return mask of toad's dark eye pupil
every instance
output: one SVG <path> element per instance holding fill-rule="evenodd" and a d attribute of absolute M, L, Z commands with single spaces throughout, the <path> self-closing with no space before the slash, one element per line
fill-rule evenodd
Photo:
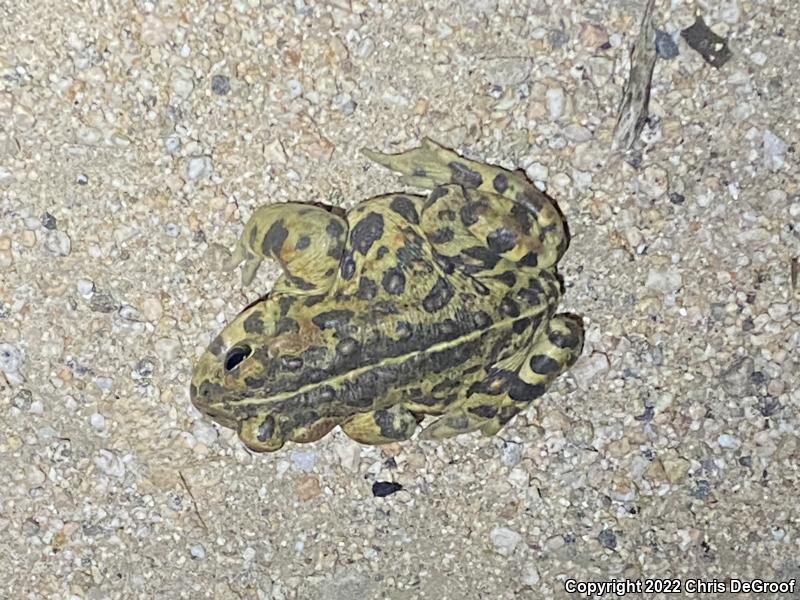
<path fill-rule="evenodd" d="M 226 371 L 230 371 L 234 369 L 252 353 L 252 349 L 247 345 L 242 345 L 231 348 L 226 356 L 224 365 Z"/>

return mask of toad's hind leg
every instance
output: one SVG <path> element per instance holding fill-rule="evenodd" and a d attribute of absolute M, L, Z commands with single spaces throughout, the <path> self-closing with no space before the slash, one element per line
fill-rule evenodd
<path fill-rule="evenodd" d="M 568 239 L 563 218 L 552 200 L 529 182 L 523 173 L 466 159 L 428 139 L 424 139 L 420 147 L 399 154 L 389 155 L 365 149 L 364 154 L 373 161 L 403 175 L 402 180 L 410 185 L 433 190 L 424 212 L 458 216 L 457 225 L 464 226 L 494 253 L 526 266 L 544 269 L 554 265 L 566 250 Z M 455 186 L 463 188 L 466 199 L 440 189 L 434 190 L 440 186 Z M 435 217 L 433 223 L 441 222 L 441 218 Z"/>
<path fill-rule="evenodd" d="M 352 439 L 363 444 L 372 445 L 385 444 L 409 439 L 413 434 L 417 426 L 418 421 L 414 414 L 401 405 L 395 405 L 390 407 L 356 415 L 341 425 L 342 430 Z"/>
<path fill-rule="evenodd" d="M 575 363 L 581 352 L 583 344 L 583 330 L 579 318 L 571 315 L 557 315 L 550 320 L 547 328 L 526 351 L 523 364 L 517 373 L 499 368 L 491 368 L 486 379 L 471 387 L 464 399 L 422 432 L 420 439 L 441 439 L 480 429 L 485 435 L 494 435 L 515 415 L 529 406 L 532 401 L 541 396 L 553 380 Z"/>
<path fill-rule="evenodd" d="M 248 221 L 226 267 L 229 271 L 244 261 L 242 275 L 243 285 L 249 285 L 263 259 L 268 258 L 278 261 L 284 274 L 275 285 L 274 292 L 290 292 L 296 295 L 308 295 L 324 293 L 329 290 L 334 280 L 347 236 L 348 227 L 346 221 L 332 212 L 318 206 L 296 203 L 283 203 L 270 205 L 257 209 Z"/>

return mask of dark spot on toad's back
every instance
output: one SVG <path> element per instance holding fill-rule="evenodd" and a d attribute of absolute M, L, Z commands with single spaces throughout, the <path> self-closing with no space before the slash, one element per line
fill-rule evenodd
<path fill-rule="evenodd" d="M 285 316 L 288 312 L 292 305 L 296 299 L 294 296 L 288 296 L 284 295 L 279 298 L 278 301 L 280 316 Z"/>
<path fill-rule="evenodd" d="M 494 252 L 500 254 L 507 252 L 515 247 L 517 241 L 517 237 L 516 233 L 504 227 L 491 232 L 487 237 L 487 242 L 490 249 Z"/>
<path fill-rule="evenodd" d="M 452 229 L 448 227 L 444 227 L 437 230 L 429 235 L 429 239 L 431 243 L 436 244 L 444 244 L 453 241 L 454 237 L 454 233 Z"/>
<path fill-rule="evenodd" d="M 437 281 L 423 300 L 422 304 L 424 309 L 428 312 L 435 312 L 446 306 L 454 294 L 454 290 L 451 284 L 447 280 L 440 276 Z"/>
<path fill-rule="evenodd" d="M 578 326 L 570 320 L 565 321 L 570 331 L 566 333 L 556 330 L 550 330 L 548 333 L 548 340 L 554 345 L 560 348 L 573 348 L 578 344 L 579 336 Z"/>
<path fill-rule="evenodd" d="M 309 307 L 313 306 L 323 301 L 327 297 L 323 294 L 319 294 L 313 295 L 307 297 L 303 302 L 304 306 Z"/>
<path fill-rule="evenodd" d="M 359 287 L 357 293 L 357 298 L 364 300 L 371 300 L 377 295 L 377 284 L 373 280 L 363 274 L 359 280 Z"/>
<path fill-rule="evenodd" d="M 440 187 L 435 188 L 429 195 L 425 201 L 423 208 L 427 209 L 440 199 L 448 194 L 448 191 L 446 187 Z"/>
<path fill-rule="evenodd" d="M 351 355 L 355 353 L 358 349 L 358 342 L 351 338 L 343 338 L 337 345 L 336 350 L 338 354 L 345 355 Z"/>
<path fill-rule="evenodd" d="M 303 250 L 309 247 L 310 243 L 310 238 L 306 235 L 301 235 L 298 239 L 295 245 L 295 250 Z"/>
<path fill-rule="evenodd" d="M 344 232 L 344 228 L 341 223 L 337 220 L 331 219 L 328 223 L 326 227 L 326 233 L 331 237 L 337 239 L 341 237 Z"/>
<path fill-rule="evenodd" d="M 285 227 L 282 218 L 272 224 L 264 237 L 262 244 L 263 253 L 268 256 L 272 256 L 279 259 L 282 247 L 288 236 L 288 231 Z"/>
<path fill-rule="evenodd" d="M 294 319 L 287 317 L 283 317 L 278 320 L 275 325 L 275 334 L 291 333 L 295 333 L 299 332 L 299 324 Z"/>
<path fill-rule="evenodd" d="M 526 331 L 529 327 L 531 322 L 531 318 L 521 318 L 523 319 L 518 319 L 513 322 L 512 328 L 513 332 L 518 334 Z"/>
<path fill-rule="evenodd" d="M 395 196 L 390 204 L 390 207 L 393 211 L 402 216 L 409 222 L 415 224 L 419 224 L 419 216 L 413 202 L 408 198 L 404 196 Z"/>
<path fill-rule="evenodd" d="M 518 317 L 520 313 L 520 309 L 518 304 L 512 299 L 507 296 L 505 296 L 500 304 L 500 312 L 507 316 L 514 317 Z"/>
<path fill-rule="evenodd" d="M 394 295 L 399 295 L 404 291 L 406 280 L 402 270 L 398 268 L 389 268 L 384 274 L 382 280 L 382 284 L 387 293 Z"/>
<path fill-rule="evenodd" d="M 351 310 L 343 309 L 333 309 L 335 310 L 326 311 L 315 316 L 310 320 L 320 329 L 334 329 L 338 330 L 343 327 L 353 318 L 354 314 Z"/>
<path fill-rule="evenodd" d="M 481 211 L 485 209 L 485 203 L 478 201 L 470 201 L 464 204 L 460 210 L 460 217 L 462 224 L 468 227 L 475 224 L 478 221 Z"/>
<path fill-rule="evenodd" d="M 354 249 L 365 256 L 376 240 L 380 239 L 383 234 L 384 228 L 384 220 L 381 214 L 373 212 L 369 212 L 366 216 L 361 219 L 353 228 L 351 232 L 351 243 Z"/>
<path fill-rule="evenodd" d="M 508 181 L 506 175 L 503 173 L 498 173 L 493 180 L 493 187 L 497 192 L 502 194 L 504 192 L 508 189 Z"/>
<path fill-rule="evenodd" d="M 481 405 L 479 406 L 471 407 L 467 410 L 471 413 L 483 418 L 489 419 L 494 417 L 497 412 L 497 408 L 493 406 L 489 405 Z"/>
<path fill-rule="evenodd" d="M 356 267 L 352 252 L 348 252 L 343 258 L 341 264 L 341 275 L 343 279 L 348 280 L 354 276 Z"/>
<path fill-rule="evenodd" d="M 254 312 L 245 319 L 243 326 L 245 332 L 250 333 L 262 333 L 264 330 L 264 324 L 260 314 L 258 312 Z"/>
<path fill-rule="evenodd" d="M 281 364 L 284 369 L 291 371 L 297 371 L 302 367 L 304 363 L 302 357 L 292 356 L 285 356 L 281 358 Z"/>
<path fill-rule="evenodd" d="M 483 269 L 490 269 L 494 268 L 501 258 L 498 255 L 485 246 L 474 246 L 463 250 L 462 253 L 463 254 L 482 263 L 480 266 Z"/>
<path fill-rule="evenodd" d="M 519 231 L 528 232 L 531 228 L 531 212 L 523 205 L 515 203 L 511 210 L 511 214 L 514 220 L 519 226 Z"/>
<path fill-rule="evenodd" d="M 545 375 L 556 373 L 560 370 L 561 366 L 559 362 L 546 355 L 534 355 L 529 362 L 529 366 L 534 373 Z"/>
<path fill-rule="evenodd" d="M 380 246 L 376 254 L 376 255 L 378 259 L 382 259 L 384 257 L 388 254 L 389 250 L 386 246 L 382 245 L 383 246 Z"/>
<path fill-rule="evenodd" d="M 483 183 L 482 176 L 477 172 L 472 170 L 464 164 L 454 161 L 447 164 L 451 172 L 451 182 L 460 185 L 465 188 L 477 188 Z"/>

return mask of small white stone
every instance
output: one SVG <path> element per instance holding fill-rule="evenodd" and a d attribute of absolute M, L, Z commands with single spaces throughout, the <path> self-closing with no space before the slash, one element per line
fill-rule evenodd
<path fill-rule="evenodd" d="M 522 584 L 531 587 L 535 586 L 539 583 L 540 579 L 540 575 L 535 565 L 531 564 L 526 564 L 522 570 L 522 574 L 520 580 Z"/>
<path fill-rule="evenodd" d="M 564 111 L 565 97 L 563 89 L 559 87 L 554 88 L 549 88 L 546 92 L 546 104 L 550 118 L 553 121 L 558 120 L 562 115 Z"/>
<path fill-rule="evenodd" d="M 772 320 L 779 322 L 785 320 L 789 313 L 789 305 L 785 303 L 776 303 L 771 305 L 768 309 L 768 313 Z"/>
<path fill-rule="evenodd" d="M 96 430 L 101 431 L 105 429 L 106 423 L 106 419 L 102 414 L 98 413 L 93 413 L 90 417 L 89 421 L 92 428 Z"/>
<path fill-rule="evenodd" d="M 366 37 L 360 43 L 356 52 L 356 55 L 360 58 L 364 59 L 368 57 L 373 53 L 375 48 L 375 44 L 372 38 Z"/>
<path fill-rule="evenodd" d="M 525 169 L 526 176 L 531 180 L 536 181 L 542 181 L 547 182 L 549 175 L 549 171 L 548 167 L 538 162 L 534 162 Z"/>
<path fill-rule="evenodd" d="M 181 141 L 179 136 L 175 135 L 171 135 L 165 140 L 164 144 L 166 152 L 170 155 L 174 155 L 180 150 L 181 146 Z"/>
<path fill-rule="evenodd" d="M 205 557 L 206 553 L 203 546 L 199 544 L 196 544 L 190 547 L 190 554 L 193 559 L 197 560 L 201 560 Z"/>
<path fill-rule="evenodd" d="M 142 27 L 140 37 L 143 43 L 150 46 L 156 46 L 164 44 L 169 40 L 170 32 L 169 28 L 165 26 L 164 22 L 153 14 L 146 16 L 142 23 Z"/>
<path fill-rule="evenodd" d="M 496 552 L 501 555 L 507 557 L 513 554 L 516 547 L 522 539 L 522 536 L 517 532 L 505 527 L 495 527 L 490 533 L 490 539 Z"/>
<path fill-rule="evenodd" d="M 645 287 L 665 294 L 669 293 L 673 293 L 679 290 L 682 285 L 682 276 L 676 269 L 652 269 L 648 272 Z"/>
<path fill-rule="evenodd" d="M 289 93 L 289 98 L 293 99 L 297 98 L 303 95 L 304 89 L 301 83 L 296 79 L 291 79 L 287 81 L 287 89 Z"/>
<path fill-rule="evenodd" d="M 191 181 L 209 177 L 213 171 L 213 165 L 210 156 L 196 156 L 189 159 L 186 172 L 187 179 Z"/>
<path fill-rule="evenodd" d="M 166 362 L 171 363 L 175 361 L 179 357 L 181 349 L 180 343 L 176 340 L 169 338 L 160 338 L 155 343 L 155 348 L 160 357 Z"/>
<path fill-rule="evenodd" d="M 772 171 L 777 171 L 785 164 L 784 156 L 790 146 L 782 139 L 769 130 L 765 130 L 762 134 L 763 150 L 763 158 L 766 168 Z"/>
<path fill-rule="evenodd" d="M 7 343 L 0 343 L 0 371 L 9 374 L 16 373 L 21 369 L 24 359 L 22 351 L 15 346 Z"/>
<path fill-rule="evenodd" d="M 515 487 L 523 489 L 528 487 L 530 483 L 530 478 L 529 474 L 525 469 L 520 467 L 515 467 L 517 468 L 513 468 L 509 474 L 508 479 L 509 483 Z"/>
<path fill-rule="evenodd" d="M 317 456 L 315 452 L 311 451 L 296 451 L 291 453 L 290 458 L 292 462 L 294 469 L 301 472 L 311 472 L 315 465 Z"/>
<path fill-rule="evenodd" d="M 92 280 L 84 279 L 79 279 L 76 284 L 76 290 L 81 296 L 85 298 L 89 298 L 96 291 L 95 285 Z"/>
<path fill-rule="evenodd" d="M 71 249 L 71 240 L 67 234 L 58 230 L 48 230 L 44 238 L 44 246 L 47 251 L 54 255 L 64 257 L 69 256 Z"/>
<path fill-rule="evenodd" d="M 120 478 L 124 477 L 126 470 L 124 462 L 120 458 L 110 451 L 105 449 L 101 449 L 98 456 L 94 458 L 94 463 L 100 471 L 109 476 Z"/>
<path fill-rule="evenodd" d="M 722 20 L 730 24 L 734 24 L 739 21 L 741 12 L 739 4 L 739 0 L 720 0 L 719 13 Z"/>
<path fill-rule="evenodd" d="M 767 59 L 767 55 L 761 51 L 757 51 L 750 56 L 751 61 L 758 66 L 762 66 L 766 63 Z"/>
<path fill-rule="evenodd" d="M 721 434 L 718 438 L 718 442 L 721 447 L 727 449 L 735 450 L 741 447 L 741 443 L 739 439 L 735 437 L 728 434 Z"/>
<path fill-rule="evenodd" d="M 607 357 L 601 353 L 593 353 L 592 355 L 580 360 L 571 371 L 576 380 L 581 387 L 586 387 L 595 377 L 609 370 L 609 363 Z"/>
<path fill-rule="evenodd" d="M 585 127 L 575 124 L 571 124 L 564 128 L 563 133 L 565 137 L 575 143 L 583 143 L 590 140 L 593 134 Z"/>
<path fill-rule="evenodd" d="M 46 476 L 44 472 L 40 469 L 34 465 L 29 464 L 26 468 L 26 477 L 28 484 L 32 487 L 39 487 L 43 485 L 46 480 Z"/>
<path fill-rule="evenodd" d="M 523 448 L 522 444 L 509 441 L 504 444 L 502 451 L 502 455 L 501 459 L 504 464 L 511 467 L 514 467 L 519 464 L 522 458 Z"/>
<path fill-rule="evenodd" d="M 142 304 L 142 309 L 145 319 L 149 322 L 154 323 L 159 321 L 163 314 L 163 309 L 160 300 L 154 297 L 150 297 L 145 299 Z"/>
<path fill-rule="evenodd" d="M 193 422 L 192 429 L 192 433 L 197 440 L 207 446 L 211 446 L 216 440 L 218 436 L 218 430 L 205 419 L 198 419 Z"/>

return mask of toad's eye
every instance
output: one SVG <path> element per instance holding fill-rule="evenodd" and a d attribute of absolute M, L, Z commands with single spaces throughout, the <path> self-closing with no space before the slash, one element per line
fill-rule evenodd
<path fill-rule="evenodd" d="M 235 369 L 241 363 L 252 354 L 252 348 L 248 345 L 244 344 L 231 348 L 228 352 L 225 359 L 224 365 L 226 373 Z"/>

